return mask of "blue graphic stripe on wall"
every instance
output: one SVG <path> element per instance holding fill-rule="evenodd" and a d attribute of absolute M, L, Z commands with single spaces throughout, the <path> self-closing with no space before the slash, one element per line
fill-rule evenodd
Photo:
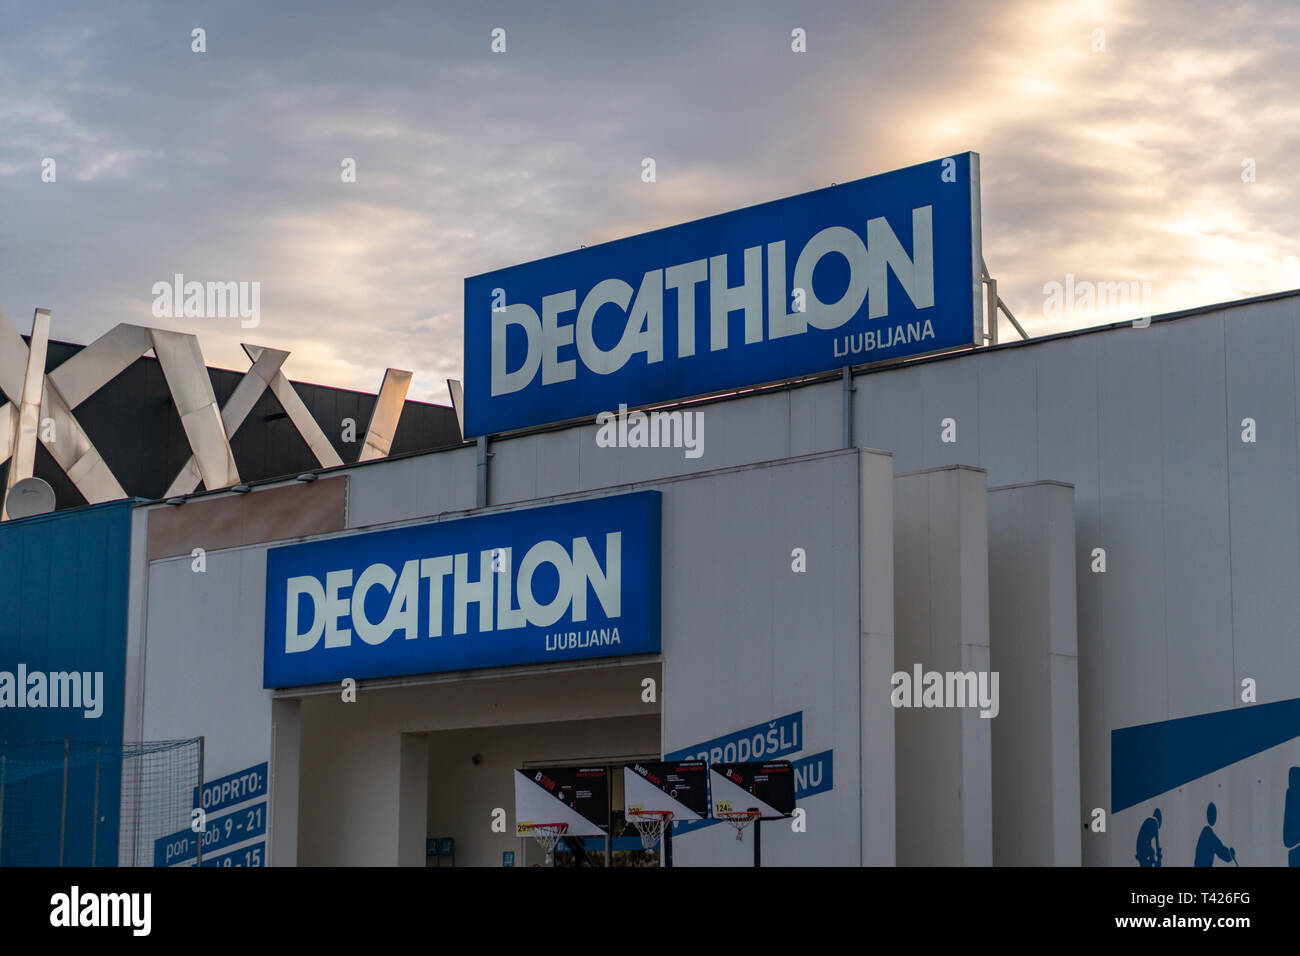
<path fill-rule="evenodd" d="M 1111 741 L 1111 813 L 1119 812 L 1150 798 L 1300 736 L 1300 698 L 1256 705 L 1114 730 Z"/>

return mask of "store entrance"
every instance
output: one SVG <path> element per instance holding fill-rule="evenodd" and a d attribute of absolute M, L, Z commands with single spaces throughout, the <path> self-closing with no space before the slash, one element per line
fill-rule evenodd
<path fill-rule="evenodd" d="M 454 866 L 579 866 L 660 866 L 660 850 L 645 851 L 634 825 L 627 822 L 623 775 L 624 764 L 657 759 L 660 746 L 660 716 L 655 714 L 546 723 L 503 725 L 432 732 L 422 735 L 427 747 L 427 825 L 424 837 L 429 847 L 442 848 L 449 839 L 455 852 Z M 543 791 L 533 780 L 545 767 L 554 769 L 558 787 L 578 781 L 577 772 L 583 770 L 581 788 L 588 791 L 599 777 L 600 791 L 585 796 L 584 813 L 599 817 L 567 837 L 559 834 L 550 857 L 535 836 L 519 832 L 519 823 L 582 822 L 572 809 Z M 520 816 L 517 807 L 517 787 L 530 787 L 546 798 L 536 810 Z M 450 861 L 434 855 L 426 865 L 446 867 Z M 592 814 L 591 803 L 600 805 L 600 813 Z"/>
<path fill-rule="evenodd" d="M 558 867 L 598 866 L 625 867 L 653 867 L 662 865 L 662 847 L 657 845 L 647 850 L 635 826 L 627 820 L 623 769 L 626 763 L 659 759 L 651 755 L 635 755 L 615 762 L 601 763 L 604 768 L 608 795 L 608 837 L 569 837 L 559 839 L 552 854 L 552 865 Z M 532 856 L 543 857 L 539 846 L 534 846 Z M 543 858 L 534 865 L 546 866 Z M 592 762 L 583 762 L 582 766 L 592 766 Z"/>

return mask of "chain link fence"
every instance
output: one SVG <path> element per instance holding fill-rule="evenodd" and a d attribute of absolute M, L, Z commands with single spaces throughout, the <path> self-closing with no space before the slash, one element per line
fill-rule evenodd
<path fill-rule="evenodd" d="M 83 741 L 66 738 L 54 740 L 0 741 L 0 866 L 153 866 L 155 840 L 189 828 L 202 770 L 202 738 L 132 743 Z"/>

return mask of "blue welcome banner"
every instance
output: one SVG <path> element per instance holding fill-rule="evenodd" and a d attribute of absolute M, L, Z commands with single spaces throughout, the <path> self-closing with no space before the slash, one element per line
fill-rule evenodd
<path fill-rule="evenodd" d="M 811 756 L 792 761 L 792 767 L 795 778 L 795 796 L 797 800 L 833 789 L 833 750 L 827 750 Z"/>
<path fill-rule="evenodd" d="M 490 434 L 655 403 L 975 344 L 981 333 L 981 258 L 978 154 L 963 154 L 479 275 L 465 280 L 465 434 Z"/>
<path fill-rule="evenodd" d="M 669 761 L 695 759 L 711 764 L 755 761 L 777 759 L 802 749 L 802 711 L 790 714 L 666 754 L 664 759 Z"/>
<path fill-rule="evenodd" d="M 282 687 L 357 679 L 659 652 L 660 648 L 660 493 L 649 491 L 343 537 L 271 549 L 267 554 L 264 687 Z"/>
<path fill-rule="evenodd" d="M 665 761 L 699 759 L 711 764 L 779 759 L 799 751 L 803 746 L 802 710 L 691 746 L 665 754 Z M 795 780 L 795 800 L 833 790 L 833 750 L 827 750 L 791 762 Z M 678 837 L 720 822 L 712 818 L 696 821 L 674 821 L 673 835 Z"/>

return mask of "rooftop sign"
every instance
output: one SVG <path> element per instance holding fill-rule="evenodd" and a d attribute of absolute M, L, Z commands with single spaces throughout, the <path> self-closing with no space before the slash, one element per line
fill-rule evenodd
<path fill-rule="evenodd" d="M 636 407 L 975 344 L 981 331 L 979 155 L 963 154 L 472 277 L 465 281 L 465 434 L 472 437 L 583 417 L 625 405 Z"/>

